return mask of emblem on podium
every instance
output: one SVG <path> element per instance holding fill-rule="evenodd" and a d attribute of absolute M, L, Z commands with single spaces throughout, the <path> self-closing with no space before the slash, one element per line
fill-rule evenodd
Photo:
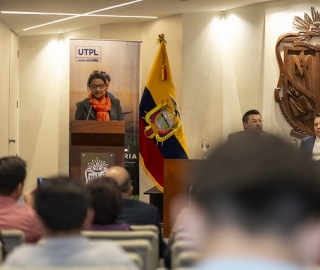
<path fill-rule="evenodd" d="M 114 154 L 112 153 L 81 153 L 81 169 L 82 181 L 86 184 L 90 182 L 90 181 L 94 179 L 105 175 L 105 173 L 108 169 L 110 167 L 114 165 Z"/>

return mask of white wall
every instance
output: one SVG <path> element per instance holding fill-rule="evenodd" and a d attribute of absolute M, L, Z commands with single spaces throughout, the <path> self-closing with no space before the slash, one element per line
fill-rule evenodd
<path fill-rule="evenodd" d="M 20 117 L 19 121 L 20 127 L 20 156 L 27 161 L 28 171 L 28 180 L 26 184 L 26 188 L 30 188 L 30 181 L 35 183 L 36 177 L 45 176 L 58 173 L 59 153 L 61 149 L 69 147 L 67 143 L 61 143 L 60 132 L 62 132 L 67 136 L 63 140 L 67 142 L 68 134 L 65 130 L 68 126 L 63 125 L 63 114 L 68 115 L 68 111 L 66 106 L 60 106 L 64 103 L 62 96 L 65 95 L 65 99 L 68 99 L 68 87 L 61 84 L 65 74 L 68 77 L 68 69 L 60 67 L 66 65 L 63 56 L 64 49 L 61 45 L 59 35 L 55 36 L 48 36 L 26 37 L 20 39 Z"/>
<path fill-rule="evenodd" d="M 55 36 L 40 36 L 20 37 L 20 138 L 20 153 L 29 163 L 28 187 L 34 186 L 36 177 L 68 172 L 68 155 L 69 147 L 68 122 L 69 38 L 90 38 L 136 40 L 142 40 L 141 63 L 141 94 L 158 46 L 156 42 L 158 34 L 164 33 L 168 43 L 167 48 L 180 110 L 182 115 L 191 158 L 200 158 L 203 154 L 199 144 L 202 137 L 209 137 L 211 141 L 210 150 L 216 144 L 226 139 L 228 133 L 242 129 L 241 117 L 245 111 L 254 108 L 261 112 L 265 121 L 265 130 L 274 132 L 290 139 L 289 133 L 291 129 L 280 112 L 278 104 L 274 100 L 274 89 L 277 84 L 279 72 L 274 50 L 275 44 L 279 34 L 292 30 L 292 22 L 295 15 L 303 16 L 303 12 L 310 13 L 310 7 L 315 6 L 319 1 L 300 1 L 290 0 L 265 3 L 223 12 L 215 12 L 184 14 L 143 23 L 104 25 Z M 140 185 L 140 194 L 153 185 L 141 170 Z M 142 195 L 144 201 L 148 199 Z"/>

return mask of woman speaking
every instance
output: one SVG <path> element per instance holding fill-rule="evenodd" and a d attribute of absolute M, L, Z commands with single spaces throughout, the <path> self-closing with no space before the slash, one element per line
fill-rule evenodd
<path fill-rule="evenodd" d="M 107 91 L 110 83 L 110 79 L 107 81 L 103 73 L 99 71 L 93 71 L 90 75 L 87 82 L 87 87 L 89 94 L 87 98 L 81 101 L 76 104 L 77 107 L 75 116 L 75 120 L 91 120 L 104 121 L 123 120 L 123 115 L 121 106 L 119 100 L 115 98 L 110 96 Z"/>

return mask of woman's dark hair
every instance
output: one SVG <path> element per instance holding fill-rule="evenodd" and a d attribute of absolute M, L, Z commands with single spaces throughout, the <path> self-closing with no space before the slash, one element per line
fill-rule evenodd
<path fill-rule="evenodd" d="M 115 223 L 116 220 L 122 209 L 122 197 L 120 188 L 116 181 L 112 178 L 103 176 L 103 177 L 98 178 L 91 181 L 86 185 L 88 191 L 91 196 L 92 203 L 92 207 L 95 213 L 93 224 L 106 225 Z"/>
<path fill-rule="evenodd" d="M 106 83 L 106 79 L 105 77 L 100 71 L 96 70 L 92 72 L 89 77 L 87 81 L 87 86 L 89 87 L 93 79 L 97 78 L 103 80 L 104 82 L 105 83 Z"/>

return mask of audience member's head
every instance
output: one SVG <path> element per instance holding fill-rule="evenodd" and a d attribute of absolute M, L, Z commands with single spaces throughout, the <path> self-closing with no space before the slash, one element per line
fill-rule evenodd
<path fill-rule="evenodd" d="M 56 177 L 47 180 L 43 184 L 39 186 L 35 192 L 35 208 L 37 213 L 47 229 L 47 233 L 52 234 L 75 232 L 80 232 L 87 216 L 90 205 L 90 200 L 84 185 L 79 182 L 81 181 L 72 180 L 66 177 Z"/>
<path fill-rule="evenodd" d="M 21 158 L 14 156 L 10 156 L 8 157 L 4 157 L 0 159 L 0 195 L 5 196 L 11 196 L 17 200 L 21 195 L 24 182 L 26 175 L 26 164 Z"/>
<path fill-rule="evenodd" d="M 125 197 L 129 197 L 131 196 L 133 191 L 133 187 L 131 183 L 131 178 L 129 174 L 125 168 L 118 166 L 113 166 L 108 169 L 105 175 L 112 178 L 117 182 L 120 187 L 122 194 Z"/>
<path fill-rule="evenodd" d="M 260 111 L 254 110 L 249 110 L 244 114 L 242 118 L 243 126 L 245 131 L 250 133 L 251 134 L 260 134 L 263 130 L 263 121 L 259 112 Z"/>
<path fill-rule="evenodd" d="M 319 139 L 320 137 L 320 113 L 316 113 L 313 117 L 313 125 L 315 134 Z"/>
<path fill-rule="evenodd" d="M 115 222 L 122 209 L 122 198 L 120 189 L 116 181 L 110 177 L 103 176 L 96 179 L 91 180 L 86 186 L 87 190 L 88 190 L 91 197 L 92 203 L 92 207 L 94 211 L 94 217 L 93 224 L 104 225 L 116 223 Z"/>
<path fill-rule="evenodd" d="M 223 239 L 222 244 L 227 243 L 231 245 L 227 248 L 236 247 L 238 239 L 241 243 L 239 250 L 232 250 L 239 253 L 248 251 L 251 243 L 251 252 L 259 254 L 268 251 L 268 255 L 281 256 L 285 254 L 301 262 L 309 259 L 313 260 L 318 254 L 320 243 L 320 177 L 318 165 L 302 154 L 296 151 L 287 143 L 275 137 L 271 136 L 257 140 L 250 140 L 250 138 L 240 138 L 217 147 L 203 164 L 199 170 L 193 185 L 193 198 L 203 215 L 205 232 L 207 232 L 207 239 Z M 233 239 L 228 239 L 228 235 L 232 235 Z"/>

